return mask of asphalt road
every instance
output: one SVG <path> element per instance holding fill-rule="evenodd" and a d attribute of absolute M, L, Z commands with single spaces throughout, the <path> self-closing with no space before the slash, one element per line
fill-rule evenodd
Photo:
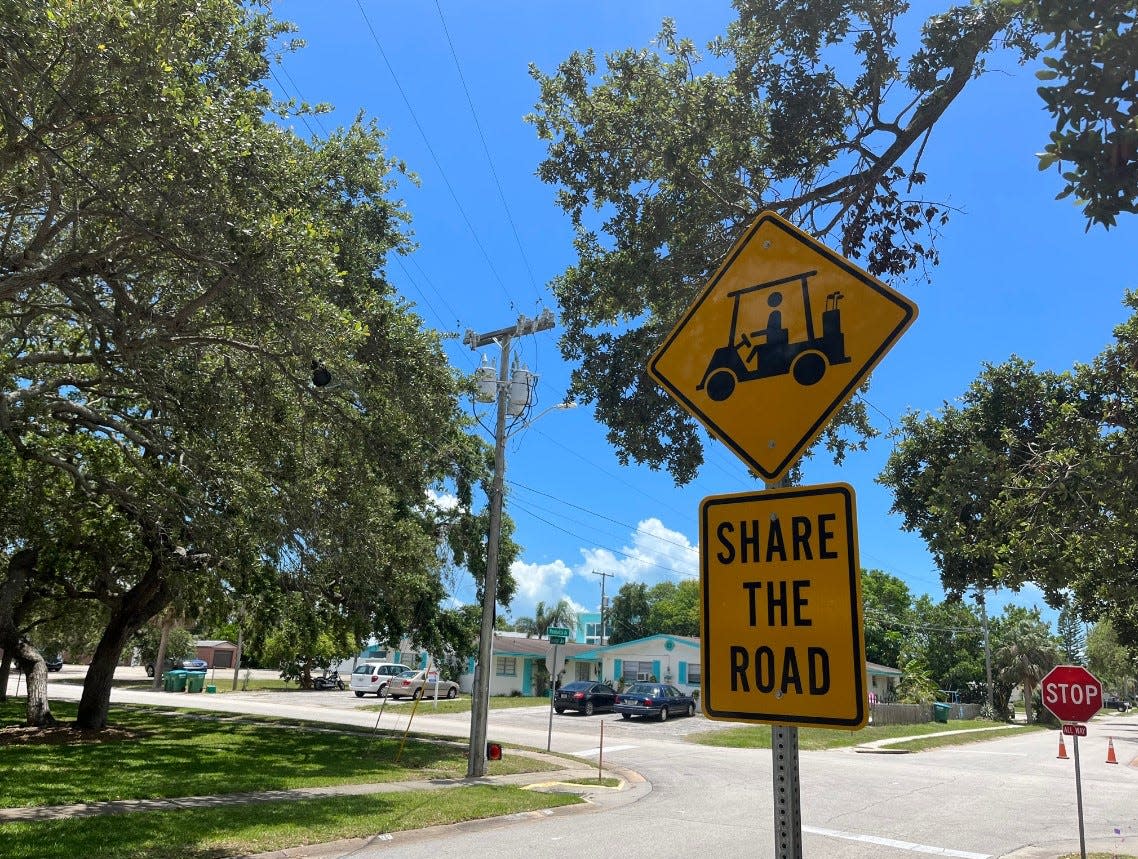
<path fill-rule="evenodd" d="M 800 753 L 804 856 L 848 858 L 933 855 L 973 859 L 1007 856 L 1054 856 L 1079 849 L 1073 759 L 1057 759 L 1058 734 L 1037 732 L 911 755 L 874 755 L 845 750 Z M 569 854 L 616 856 L 648 852 L 655 856 L 774 857 L 771 751 L 722 749 L 686 743 L 684 735 L 720 726 L 699 716 L 659 722 L 621 719 L 608 713 L 589 716 L 553 715 L 551 749 L 596 761 L 603 735 L 605 766 L 640 774 L 652 786 L 637 802 L 601 808 L 598 814 L 571 813 L 509 818 L 396 835 L 363 847 L 357 844 L 289 855 L 434 857 L 462 853 L 491 857 L 560 857 Z M 1099 716 L 1080 743 L 1085 829 L 1089 844 L 1138 855 L 1138 766 L 1138 716 Z M 157 703 L 371 726 L 399 730 L 407 726 L 411 703 L 389 704 L 381 714 L 360 708 L 378 703 L 374 698 L 357 699 L 348 692 L 185 694 L 114 690 L 114 701 Z M 546 748 L 550 711 L 539 707 L 491 711 L 488 732 L 491 739 Z M 432 715 L 430 701 L 421 703 L 412 727 L 430 733 L 467 736 L 470 715 Z M 68 667 L 49 684 L 52 698 L 78 698 L 79 686 L 53 682 L 69 675 Z M 1106 763 L 1107 738 L 1112 738 L 1118 765 Z M 1067 755 L 1073 755 L 1073 738 L 1067 738 Z"/>

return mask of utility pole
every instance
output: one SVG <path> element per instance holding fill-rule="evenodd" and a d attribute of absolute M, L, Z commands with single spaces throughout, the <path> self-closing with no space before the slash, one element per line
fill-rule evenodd
<path fill-rule="evenodd" d="M 490 496 L 490 516 L 478 657 L 472 700 L 470 739 L 467 777 L 478 778 L 485 776 L 488 705 L 496 599 L 499 545 L 504 486 L 506 427 L 510 381 L 508 377 L 511 341 L 515 337 L 551 329 L 556 324 L 552 312 L 546 309 L 535 320 L 520 315 L 513 326 L 482 334 L 468 330 L 463 341 L 473 350 L 496 343 L 501 350 L 496 390 L 495 464 Z"/>
<path fill-rule="evenodd" d="M 591 573 L 601 577 L 600 627 L 600 646 L 605 647 L 605 611 L 606 607 L 605 594 L 605 582 L 606 578 L 615 576 L 614 573 L 604 571 L 592 570 Z"/>
<path fill-rule="evenodd" d="M 995 712 L 990 643 L 988 617 L 986 609 L 986 592 L 982 589 L 977 591 L 975 596 L 980 606 L 982 614 L 982 626 L 984 641 L 985 663 L 987 687 L 987 696 L 990 714 Z"/>

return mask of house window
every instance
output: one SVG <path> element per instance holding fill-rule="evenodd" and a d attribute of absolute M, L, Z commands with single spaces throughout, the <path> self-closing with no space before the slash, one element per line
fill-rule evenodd
<path fill-rule="evenodd" d="M 585 623 L 585 643 L 593 645 L 599 644 L 601 640 L 601 625 L 598 621 L 597 623 Z M 611 638 L 612 634 L 612 628 L 610 623 L 606 622 L 604 625 L 604 634 L 606 639 Z"/>
<path fill-rule="evenodd" d="M 693 685 L 699 685 L 701 681 L 700 664 L 699 662 L 693 663 L 689 662 L 687 665 L 686 683 Z"/>
<path fill-rule="evenodd" d="M 628 682 L 646 681 L 650 680 L 652 673 L 653 663 L 649 661 L 637 662 L 638 661 L 624 660 L 622 667 L 622 678 Z"/>
<path fill-rule="evenodd" d="M 497 668 L 496 674 L 499 676 L 516 676 L 517 672 L 516 667 L 516 657 L 498 657 Z"/>

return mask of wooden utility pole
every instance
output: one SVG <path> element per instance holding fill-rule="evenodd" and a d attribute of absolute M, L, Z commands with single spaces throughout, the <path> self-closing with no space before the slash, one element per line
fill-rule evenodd
<path fill-rule="evenodd" d="M 486 771 L 486 750 L 488 705 L 496 599 L 499 545 L 504 488 L 506 421 L 509 396 L 509 361 L 512 338 L 553 328 L 556 320 L 547 308 L 535 320 L 520 315 L 513 326 L 482 334 L 467 331 L 463 341 L 473 350 L 496 343 L 501 350 L 497 383 L 494 474 L 490 494 L 490 516 L 478 657 L 472 696 L 470 740 L 467 777 L 482 778 Z"/>

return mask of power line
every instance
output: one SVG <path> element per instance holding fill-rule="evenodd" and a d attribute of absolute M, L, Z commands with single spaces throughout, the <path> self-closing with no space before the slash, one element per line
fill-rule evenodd
<path fill-rule="evenodd" d="M 527 257 L 498 176 L 468 87 L 440 4 L 435 0 L 435 4 L 447 43 L 451 53 L 482 147 L 501 202 L 531 283 L 537 297 L 539 306 L 544 303 L 542 294 L 538 287 Z"/>
<path fill-rule="evenodd" d="M 382 59 L 418 131 L 431 158 L 439 172 L 443 182 L 478 248 L 481 252 L 493 276 L 512 310 L 518 310 L 516 303 L 496 269 L 472 222 L 462 205 L 422 125 L 385 52 L 373 26 L 360 0 L 355 1 Z"/>
<path fill-rule="evenodd" d="M 620 550 L 594 543 L 588 538 L 564 528 L 538 515 L 531 510 L 526 509 L 524 505 L 520 505 L 515 502 L 510 508 L 518 509 L 534 518 L 595 548 L 604 550 L 636 562 L 644 566 L 656 568 L 685 579 L 691 579 L 697 577 L 691 573 L 675 569 L 631 554 Z"/>
<path fill-rule="evenodd" d="M 628 529 L 630 531 L 673 546 L 692 552 L 693 554 L 698 553 L 698 549 L 689 544 L 676 542 L 644 530 L 640 528 L 610 517 L 585 507 L 564 500 L 550 494 L 513 480 L 507 480 L 511 485 L 553 500 L 572 508 Z"/>

